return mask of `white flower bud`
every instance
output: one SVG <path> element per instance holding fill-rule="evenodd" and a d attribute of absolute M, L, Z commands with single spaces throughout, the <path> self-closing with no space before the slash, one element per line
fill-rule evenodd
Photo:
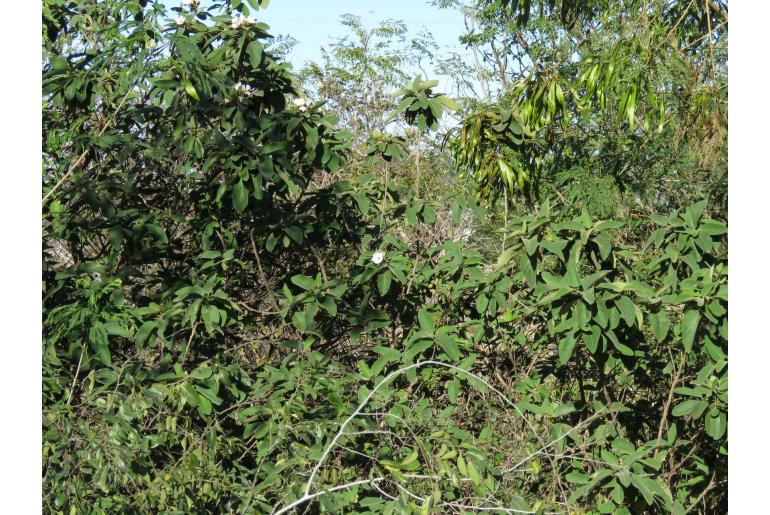
<path fill-rule="evenodd" d="M 181 16 L 179 16 L 175 18 L 175 22 L 177 26 L 184 26 L 186 22 L 186 18 L 185 17 L 180 15 Z"/>
<path fill-rule="evenodd" d="M 373 254 L 373 255 L 371 259 L 372 262 L 376 264 L 380 264 L 384 261 L 385 253 L 382 251 L 378 251 Z"/>

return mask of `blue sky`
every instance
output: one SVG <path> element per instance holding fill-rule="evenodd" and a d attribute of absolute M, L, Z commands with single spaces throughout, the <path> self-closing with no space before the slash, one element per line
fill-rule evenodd
<path fill-rule="evenodd" d="M 425 28 L 429 30 L 442 50 L 453 50 L 462 54 L 463 48 L 458 42 L 458 38 L 464 31 L 463 16 L 455 10 L 441 9 L 430 4 L 428 0 L 271 0 L 268 8 L 254 14 L 257 19 L 268 24 L 272 35 L 289 35 L 299 41 L 288 58 L 297 69 L 308 60 L 320 61 L 321 47 L 346 34 L 346 28 L 340 24 L 340 17 L 345 14 L 353 14 L 360 17 L 367 28 L 372 28 L 385 19 L 395 19 L 403 21 L 409 29 L 409 36 L 413 36 Z M 164 4 L 169 7 L 179 7 L 179 0 L 164 0 Z M 204 0 L 204 4 L 210 3 Z"/>
<path fill-rule="evenodd" d="M 463 16 L 456 11 L 433 6 L 426 0 L 329 0 L 325 1 L 311 0 L 272 0 L 268 8 L 259 12 L 257 17 L 270 25 L 273 34 L 288 34 L 299 41 L 289 58 L 296 67 L 309 60 L 320 60 L 320 47 L 346 34 L 346 30 L 340 23 L 340 16 L 350 13 L 360 17 L 367 28 L 372 28 L 385 19 L 395 19 L 403 21 L 408 27 L 410 36 L 414 36 L 422 29 L 428 29 L 442 49 L 451 49 L 460 52 L 461 48 L 457 39 L 464 31 Z"/>

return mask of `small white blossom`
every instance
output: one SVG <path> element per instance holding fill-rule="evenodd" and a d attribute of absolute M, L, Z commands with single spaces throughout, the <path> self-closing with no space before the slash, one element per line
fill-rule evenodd
<path fill-rule="evenodd" d="M 238 82 L 233 86 L 236 92 L 240 95 L 249 96 L 253 93 L 253 89 L 248 85 L 244 83 L 240 82 Z"/>
<path fill-rule="evenodd" d="M 181 26 L 185 25 L 186 21 L 186 19 L 185 17 L 180 15 L 181 16 L 179 16 L 175 18 L 175 22 L 177 26 Z"/>
<path fill-rule="evenodd" d="M 253 24 L 256 20 L 251 16 L 245 17 L 241 14 L 239 14 L 233 18 L 231 22 L 231 26 L 233 29 L 237 29 L 241 27 L 249 24 Z"/>
<path fill-rule="evenodd" d="M 292 102 L 295 107 L 297 107 L 300 112 L 306 112 L 310 106 L 311 104 L 310 100 L 306 98 L 295 98 Z"/>
<path fill-rule="evenodd" d="M 373 255 L 371 259 L 372 262 L 376 264 L 380 264 L 384 261 L 385 253 L 381 251 L 376 251 Z"/>

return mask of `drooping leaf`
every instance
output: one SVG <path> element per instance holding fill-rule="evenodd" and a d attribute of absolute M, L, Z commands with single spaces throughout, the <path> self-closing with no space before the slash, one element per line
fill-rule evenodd
<path fill-rule="evenodd" d="M 691 309 L 686 312 L 682 318 L 681 325 L 682 342 L 686 350 L 690 352 L 692 348 L 700 319 L 700 314 L 697 310 Z"/>

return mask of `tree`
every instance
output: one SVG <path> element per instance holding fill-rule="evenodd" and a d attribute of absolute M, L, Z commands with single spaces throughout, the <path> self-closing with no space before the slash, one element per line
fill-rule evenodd
<path fill-rule="evenodd" d="M 545 150 L 534 150 L 546 165 L 540 176 L 551 190 L 564 184 L 594 180 L 595 175 L 610 177 L 621 190 L 629 192 L 627 203 L 657 208 L 689 201 L 707 193 L 723 203 L 726 172 L 726 49 L 727 5 L 717 2 L 701 2 L 684 5 L 659 1 L 614 3 L 590 2 L 512 2 L 496 0 L 483 0 L 462 6 L 456 2 L 440 2 L 461 8 L 474 22 L 464 39 L 496 80 L 500 93 L 496 101 L 502 109 L 513 109 L 527 126 L 549 144 Z"/>
<path fill-rule="evenodd" d="M 435 45 L 430 34 L 423 34 L 407 41 L 407 27 L 402 21 L 388 20 L 369 30 L 363 24 L 360 18 L 352 15 L 344 15 L 341 22 L 351 33 L 330 45 L 329 49 L 322 49 L 322 63 L 308 63 L 301 72 L 306 87 L 314 91 L 323 98 L 328 99 L 329 107 L 340 114 L 341 124 L 355 134 L 368 134 L 375 130 L 385 130 L 387 115 L 397 107 L 391 94 L 393 90 L 406 85 L 408 81 L 409 67 L 420 67 L 423 60 L 431 57 L 430 51 Z"/>
<path fill-rule="evenodd" d="M 411 85 L 394 92 L 393 96 L 399 97 L 400 101 L 397 108 L 390 117 L 391 119 L 399 114 L 403 114 L 405 119 L 408 124 L 417 126 L 420 132 L 424 134 L 429 129 L 434 132 L 439 129 L 439 122 L 445 110 L 459 110 L 459 104 L 442 94 L 433 92 L 433 88 L 439 84 L 437 80 L 429 80 L 423 81 L 419 75 L 412 81 Z M 419 166 L 420 146 L 420 141 L 418 141 L 416 151 L 416 172 L 415 195 L 419 197 L 420 185 L 420 170 Z"/>

